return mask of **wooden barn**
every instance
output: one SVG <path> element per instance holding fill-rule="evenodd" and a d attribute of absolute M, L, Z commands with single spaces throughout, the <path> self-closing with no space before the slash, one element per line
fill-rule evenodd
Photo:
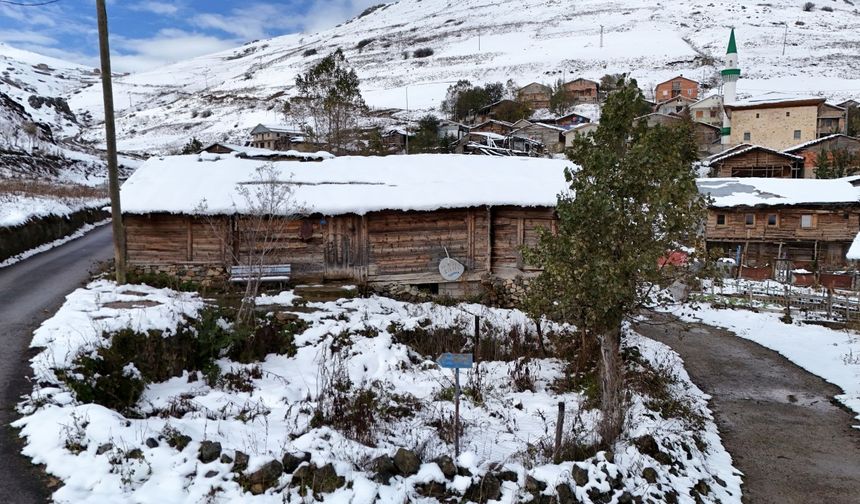
<path fill-rule="evenodd" d="M 488 120 L 473 126 L 468 131 L 473 132 L 494 133 L 500 135 L 506 135 L 512 132 L 514 128 L 511 122 L 497 120 Z"/>
<path fill-rule="evenodd" d="M 599 99 L 599 83 L 594 81 L 582 78 L 578 78 L 563 84 L 564 89 L 573 102 L 578 103 L 598 103 Z"/>
<path fill-rule="evenodd" d="M 860 170 L 860 139 L 841 134 L 834 134 L 797 145 L 787 149 L 783 152 L 803 157 L 803 174 L 804 178 L 816 178 L 815 169 L 818 165 L 819 156 L 824 153 L 828 156 L 833 156 L 833 153 L 843 153 L 848 155 L 848 157 L 853 158 L 853 163 L 849 163 L 848 170 L 856 172 Z"/>
<path fill-rule="evenodd" d="M 803 172 L 803 158 L 797 155 L 779 151 L 758 145 L 742 144 L 713 155 L 705 160 L 705 164 L 710 167 L 710 174 L 714 177 L 748 177 L 771 178 L 802 178 Z"/>
<path fill-rule="evenodd" d="M 534 82 L 519 89 L 517 95 L 519 101 L 526 104 L 534 110 L 549 108 L 552 90 L 549 86 Z"/>
<path fill-rule="evenodd" d="M 244 146 L 234 144 L 219 142 L 210 145 L 202 149 L 200 153 L 228 155 L 228 154 L 243 158 L 257 160 L 280 161 L 321 161 L 335 156 L 325 151 L 311 152 L 302 152 L 294 150 L 281 151 Z"/>
<path fill-rule="evenodd" d="M 718 178 L 698 180 L 699 190 L 712 198 L 705 230 L 707 247 L 711 250 L 720 249 L 726 257 L 739 261 L 742 276 L 754 278 L 770 278 L 787 279 L 793 271 L 831 272 L 845 270 L 849 265 L 845 255 L 860 229 L 860 177 L 826 180 L 755 178 Z M 851 285 L 851 278 L 845 278 L 843 284 Z"/>
<path fill-rule="evenodd" d="M 296 282 L 338 281 L 383 286 L 392 284 L 418 286 L 444 294 L 461 295 L 479 288 L 479 282 L 488 275 L 508 281 L 535 273 L 522 259 L 521 246 L 535 243 L 540 229 L 554 230 L 556 195 L 566 188 L 563 171 L 570 163 L 549 159 L 447 155 L 416 155 L 408 157 L 341 157 L 313 164 L 283 162 L 270 165 L 275 177 L 257 178 L 262 163 L 233 157 L 200 162 L 197 156 L 178 156 L 150 159 L 122 186 L 129 266 L 143 270 L 164 272 L 192 279 L 223 279 L 232 264 L 244 264 L 255 250 L 240 237 L 255 221 L 254 206 L 243 200 L 237 188 L 288 187 L 299 216 L 281 220 L 267 264 L 289 264 Z M 449 257 L 464 267 L 457 278 L 442 277 L 440 262 Z"/>

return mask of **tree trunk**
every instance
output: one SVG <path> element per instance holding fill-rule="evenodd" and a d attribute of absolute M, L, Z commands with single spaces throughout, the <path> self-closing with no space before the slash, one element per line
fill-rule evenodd
<path fill-rule="evenodd" d="M 625 408 L 623 390 L 623 365 L 620 352 L 621 336 L 621 329 L 620 324 L 599 336 L 601 360 L 600 364 L 601 384 L 601 409 L 603 417 L 601 421 L 600 432 L 604 447 L 610 447 L 621 434 L 625 415 Z"/>

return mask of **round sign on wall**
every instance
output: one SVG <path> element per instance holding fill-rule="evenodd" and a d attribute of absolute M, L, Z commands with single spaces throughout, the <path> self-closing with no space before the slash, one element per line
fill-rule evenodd
<path fill-rule="evenodd" d="M 448 257 L 441 259 L 439 265 L 439 271 L 442 277 L 447 281 L 454 281 L 460 278 L 465 269 L 464 265 L 453 259 Z"/>

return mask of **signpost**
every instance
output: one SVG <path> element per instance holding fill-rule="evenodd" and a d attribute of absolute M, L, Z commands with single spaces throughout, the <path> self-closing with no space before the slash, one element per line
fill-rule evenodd
<path fill-rule="evenodd" d="M 455 423 L 454 427 L 455 435 L 455 458 L 459 456 L 460 448 L 460 425 L 459 414 L 460 390 L 459 371 L 461 368 L 466 369 L 471 369 L 473 365 L 473 355 L 470 353 L 442 353 L 436 362 L 443 368 L 455 369 Z"/>

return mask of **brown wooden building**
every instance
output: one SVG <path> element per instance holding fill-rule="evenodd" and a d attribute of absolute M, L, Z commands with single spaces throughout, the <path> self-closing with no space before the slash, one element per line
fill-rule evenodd
<path fill-rule="evenodd" d="M 556 193 L 566 188 L 563 175 L 566 162 L 546 159 L 443 155 L 415 155 L 407 166 L 399 157 L 365 158 L 335 158 L 305 169 L 306 164 L 276 163 L 274 167 L 290 177 L 281 183 L 295 184 L 295 198 L 308 207 L 299 218 L 284 221 L 266 262 L 291 264 L 293 280 L 300 282 L 332 280 L 376 285 L 401 284 L 420 286 L 442 294 L 461 295 L 479 288 L 479 282 L 487 275 L 507 280 L 536 273 L 522 258 L 522 246 L 535 244 L 540 228 L 554 230 Z M 146 162 L 123 187 L 128 260 L 130 267 L 198 277 L 226 271 L 231 264 L 244 262 L 254 250 L 239 238 L 252 219 L 234 204 L 234 184 L 248 184 L 256 163 L 233 158 L 203 164 L 186 155 Z M 439 271 L 440 261 L 449 256 L 466 268 L 457 280 L 445 280 Z M 183 191 L 173 184 L 208 173 L 208 183 Z M 172 173 L 172 184 L 154 187 L 160 175 Z M 202 212 L 193 202 L 207 196 L 211 206 Z"/>
<path fill-rule="evenodd" d="M 845 256 L 860 227 L 860 190 L 854 186 L 856 179 L 806 180 L 716 178 L 698 180 L 699 190 L 713 197 L 705 229 L 708 250 L 721 250 L 724 256 L 740 261 L 743 266 L 741 275 L 755 278 L 789 278 L 792 271 L 801 269 L 820 272 L 842 270 L 850 267 Z"/>
<path fill-rule="evenodd" d="M 694 101 L 698 99 L 699 91 L 699 82 L 690 79 L 680 75 L 658 84 L 655 89 L 655 102 L 661 102 L 679 96 L 683 96 Z"/>
<path fill-rule="evenodd" d="M 487 120 L 470 128 L 469 132 L 478 132 L 493 133 L 501 135 L 507 135 L 513 131 L 513 126 L 510 122 L 495 120 Z"/>
<path fill-rule="evenodd" d="M 549 86 L 534 82 L 523 87 L 518 90 L 518 100 L 523 103 L 527 104 L 532 110 L 549 108 L 552 90 Z"/>
<path fill-rule="evenodd" d="M 598 103 L 599 99 L 599 84 L 594 81 L 582 78 L 579 78 L 563 84 L 563 87 L 568 95 L 574 103 Z"/>
<path fill-rule="evenodd" d="M 706 158 L 705 162 L 710 168 L 710 176 L 715 177 L 753 177 L 776 178 L 803 178 L 803 158 L 797 155 L 786 153 L 758 145 L 742 144 Z"/>
<path fill-rule="evenodd" d="M 803 157 L 803 174 L 804 178 L 816 178 L 815 169 L 818 165 L 818 161 L 819 157 L 822 153 L 843 152 L 854 157 L 855 164 L 848 169 L 856 172 L 860 170 L 860 139 L 841 134 L 836 134 L 803 143 L 787 149 L 783 152 Z"/>

